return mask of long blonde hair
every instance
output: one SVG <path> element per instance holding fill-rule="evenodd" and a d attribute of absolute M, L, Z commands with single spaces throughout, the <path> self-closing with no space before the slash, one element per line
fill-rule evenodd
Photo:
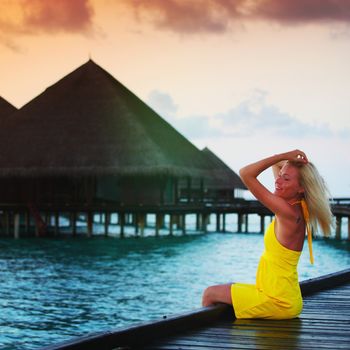
<path fill-rule="evenodd" d="M 332 218 L 333 218 L 330 206 L 330 194 L 325 182 L 314 165 L 310 161 L 306 164 L 292 164 L 298 166 L 300 179 L 299 177 L 300 184 L 304 189 L 304 197 L 309 210 L 310 224 L 314 233 L 316 233 L 319 226 L 324 234 L 327 237 L 330 233 L 332 225 Z"/>

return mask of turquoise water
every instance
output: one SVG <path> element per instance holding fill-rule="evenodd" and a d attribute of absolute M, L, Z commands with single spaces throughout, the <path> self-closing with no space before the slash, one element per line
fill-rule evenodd
<path fill-rule="evenodd" d="M 0 349 L 33 349 L 87 333 L 116 328 L 200 308 L 202 290 L 208 285 L 233 281 L 254 282 L 255 271 L 263 246 L 263 235 L 252 233 L 245 234 L 211 233 L 206 235 L 194 234 L 185 236 L 130 238 L 124 239 L 96 237 L 91 239 L 81 238 L 0 240 Z M 301 280 L 344 269 L 350 266 L 350 243 L 345 241 L 338 242 L 333 240 L 316 240 L 314 244 L 315 266 L 310 266 L 306 244 L 299 266 L 299 275 Z"/>

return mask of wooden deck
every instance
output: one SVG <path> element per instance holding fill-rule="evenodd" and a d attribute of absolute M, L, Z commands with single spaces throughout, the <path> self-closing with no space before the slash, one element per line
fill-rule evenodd
<path fill-rule="evenodd" d="M 350 282 L 348 284 L 329 290 L 319 292 L 304 299 L 304 308 L 300 317 L 296 319 L 280 321 L 266 320 L 239 320 L 218 322 L 212 326 L 189 332 L 163 340 L 156 341 L 146 346 L 139 347 L 139 349 L 161 349 L 166 350 L 184 349 L 193 350 L 226 349 L 317 349 L 350 349 Z"/>
<path fill-rule="evenodd" d="M 162 320 L 150 322 L 125 328 L 90 334 L 60 343 L 42 348 L 42 350 L 136 350 L 166 349 L 170 350 L 181 349 L 195 350 L 226 349 L 259 349 L 263 350 L 292 349 L 350 349 L 350 269 L 304 281 L 300 283 L 304 301 L 303 312 L 299 318 L 288 320 L 235 320 L 233 316 L 232 307 L 222 304 L 196 310 L 186 314 L 170 316 L 164 316 Z"/>

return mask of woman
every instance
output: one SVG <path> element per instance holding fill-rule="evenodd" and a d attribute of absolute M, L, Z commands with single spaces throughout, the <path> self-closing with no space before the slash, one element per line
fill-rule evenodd
<path fill-rule="evenodd" d="M 317 170 L 309 161 L 305 153 L 299 150 L 278 154 L 249 165 L 240 170 L 240 176 L 247 187 L 258 200 L 275 214 L 275 218 L 267 228 L 264 239 L 265 249 L 259 263 L 255 285 L 238 283 L 213 286 L 207 288 L 203 295 L 203 307 L 220 302 L 233 305 L 236 318 L 258 318 L 285 319 L 297 317 L 301 313 L 302 307 L 302 299 L 297 272 L 297 266 L 305 238 L 305 232 L 307 227 L 311 262 L 313 262 L 311 240 L 311 232 L 316 231 L 318 224 L 325 235 L 329 234 L 332 220 L 327 189 Z M 263 171 L 272 167 L 275 178 L 275 189 L 273 193 L 263 186 L 257 178 Z"/>

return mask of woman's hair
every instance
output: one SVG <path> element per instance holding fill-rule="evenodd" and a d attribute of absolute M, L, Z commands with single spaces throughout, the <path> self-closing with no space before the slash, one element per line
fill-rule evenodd
<path fill-rule="evenodd" d="M 308 162 L 307 164 L 295 164 L 299 170 L 299 178 L 300 184 L 304 189 L 304 197 L 308 208 L 310 219 L 310 223 L 313 232 L 317 232 L 318 225 L 320 227 L 324 235 L 329 236 L 332 224 L 332 214 L 330 206 L 330 194 L 326 184 L 316 168 L 312 163 Z"/>

